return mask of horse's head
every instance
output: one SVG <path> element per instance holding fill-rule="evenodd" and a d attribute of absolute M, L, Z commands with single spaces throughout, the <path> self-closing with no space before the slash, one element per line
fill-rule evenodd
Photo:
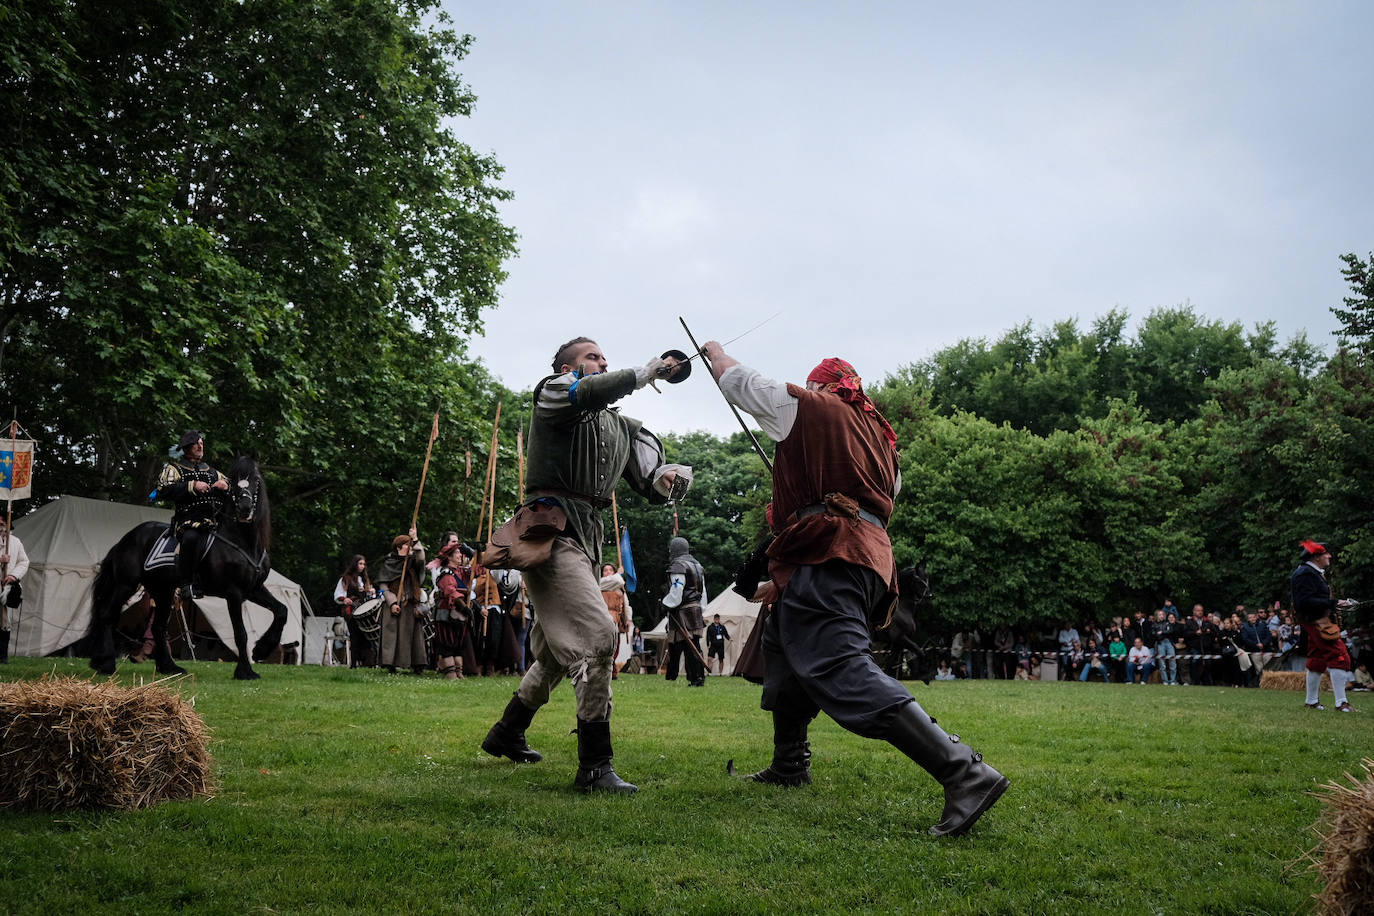
<path fill-rule="evenodd" d="M 235 521 L 242 525 L 251 526 L 258 541 L 265 550 L 270 539 L 270 511 L 266 488 L 255 459 L 247 456 L 239 456 L 231 466 L 228 474 L 230 489 L 229 497 Z"/>
<path fill-rule="evenodd" d="M 239 467 L 243 462 L 236 462 L 230 473 L 230 497 L 236 522 L 247 524 L 254 520 L 258 506 L 261 490 L 261 478 L 256 472 L 256 467 Z"/>
<path fill-rule="evenodd" d="M 924 559 L 914 567 L 907 567 L 900 570 L 898 574 L 898 588 L 903 601 L 908 602 L 913 610 L 929 601 L 933 595 Z"/>

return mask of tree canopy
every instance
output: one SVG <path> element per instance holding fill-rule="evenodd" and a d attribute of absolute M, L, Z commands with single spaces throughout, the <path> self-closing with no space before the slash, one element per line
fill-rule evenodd
<path fill-rule="evenodd" d="M 498 219 L 500 165 L 463 144 L 446 124 L 469 114 L 475 99 L 455 70 L 472 40 L 449 29 L 435 2 L 375 0 L 318 3 L 143 0 L 135 4 L 21 3 L 0 9 L 0 383 L 43 448 L 43 474 L 67 492 L 124 499 L 146 498 L 169 445 L 191 426 L 205 431 L 209 454 L 222 461 L 249 449 L 261 455 L 280 506 L 278 537 L 301 562 L 335 571 L 337 547 L 406 528 L 433 412 L 443 410 L 440 430 L 460 461 L 473 443 L 484 462 L 493 404 L 505 394 L 467 352 L 484 310 L 495 307 L 505 261 L 515 253 L 515 233 Z M 429 494 L 436 514 L 456 519 L 463 513 L 456 494 L 441 486 Z M 451 472 L 454 452 L 440 449 L 438 467 Z"/>

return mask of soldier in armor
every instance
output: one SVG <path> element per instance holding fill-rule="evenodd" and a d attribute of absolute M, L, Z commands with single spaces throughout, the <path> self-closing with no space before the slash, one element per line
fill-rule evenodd
<path fill-rule="evenodd" d="M 666 680 L 673 681 L 677 679 L 680 660 L 685 651 L 688 686 L 701 687 L 705 685 L 705 672 L 701 656 L 700 639 L 705 627 L 702 609 L 705 601 L 704 571 L 701 565 L 689 552 L 689 543 L 684 537 L 674 537 L 669 543 L 668 587 L 661 603 L 669 616 L 669 656 L 666 672 Z"/>
<path fill-rule="evenodd" d="M 527 500 L 546 500 L 562 506 L 568 518 L 564 533 L 554 540 L 548 561 L 524 571 L 524 583 L 538 614 L 529 632 L 532 659 L 515 695 L 482 744 L 484 752 L 522 762 L 537 762 L 542 756 L 526 743 L 525 733 L 537 710 L 549 701 L 553 688 L 565 678 L 571 680 L 576 697 L 579 766 L 573 783 L 579 790 L 629 794 L 638 790 L 613 770 L 610 726 L 613 660 L 618 633 L 601 597 L 597 576 L 603 533 L 602 513 L 622 476 L 639 493 L 659 505 L 685 494 L 692 473 L 689 467 L 666 463 L 661 443 L 637 421 L 612 408 L 611 404 L 658 379 L 681 379 L 688 370 L 674 359 L 655 358 L 643 367 L 608 371 L 608 362 L 595 341 L 581 336 L 561 346 L 552 360 L 552 372 L 535 387 L 528 450 Z"/>
<path fill-rule="evenodd" d="M 204 443 L 202 434 L 197 430 L 189 430 L 181 438 L 177 446 L 169 453 L 172 460 L 164 467 L 159 480 L 158 495 L 175 503 L 172 523 L 177 542 L 176 570 L 183 598 L 202 597 L 195 584 L 195 571 L 207 547 L 210 535 L 217 527 L 217 510 L 229 488 L 228 478 L 204 462 Z"/>

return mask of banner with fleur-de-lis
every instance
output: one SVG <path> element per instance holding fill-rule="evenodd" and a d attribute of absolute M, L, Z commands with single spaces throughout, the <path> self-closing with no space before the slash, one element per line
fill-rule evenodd
<path fill-rule="evenodd" d="M 11 439 L 0 438 L 0 500 L 16 500 L 30 497 L 32 484 L 33 440 Z"/>

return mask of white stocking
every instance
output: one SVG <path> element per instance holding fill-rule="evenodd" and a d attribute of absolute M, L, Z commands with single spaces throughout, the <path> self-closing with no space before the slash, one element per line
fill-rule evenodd
<path fill-rule="evenodd" d="M 1346 686 L 1349 681 L 1350 673 L 1344 670 L 1332 668 L 1327 670 L 1330 675 L 1335 704 L 1338 707 L 1347 702 L 1346 691 Z"/>
<path fill-rule="evenodd" d="M 1318 703 L 1319 699 L 1318 691 L 1321 677 L 1321 673 L 1308 670 L 1306 672 L 1306 702 L 1309 707 Z"/>

